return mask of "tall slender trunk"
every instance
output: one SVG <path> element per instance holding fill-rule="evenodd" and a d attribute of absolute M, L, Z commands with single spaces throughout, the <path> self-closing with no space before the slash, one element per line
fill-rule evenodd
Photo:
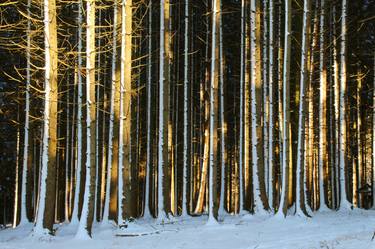
<path fill-rule="evenodd" d="M 189 154 L 189 142 L 190 144 L 189 137 L 189 106 L 189 74 L 188 76 L 189 70 L 189 0 L 185 0 L 185 12 L 184 43 L 184 107 L 183 105 L 184 111 L 183 119 L 184 125 L 184 131 L 183 136 L 184 134 L 183 151 L 183 179 L 182 208 L 182 216 L 186 216 L 188 211 L 188 201 L 187 197 L 188 181 Z"/>
<path fill-rule="evenodd" d="M 151 217 L 150 208 L 150 180 L 152 175 L 151 168 L 151 151 L 152 141 L 151 126 L 152 122 L 151 117 L 152 107 L 152 93 L 151 89 L 152 85 L 152 43 L 152 13 L 153 15 L 152 6 L 152 0 L 149 0 L 148 13 L 148 47 L 147 70 L 147 138 L 146 161 L 146 165 L 145 188 L 145 193 L 144 200 L 145 200 L 143 217 L 147 219 Z"/>
<path fill-rule="evenodd" d="M 218 136 L 217 132 L 218 122 L 218 83 L 219 59 L 218 61 L 219 53 L 217 45 L 218 39 L 218 27 L 220 15 L 220 0 L 212 0 L 212 21 L 211 44 L 211 57 L 210 90 L 210 124 L 209 157 L 209 213 L 208 224 L 216 224 L 217 215 L 215 214 L 216 186 L 216 179 L 218 162 L 217 157 L 217 148 Z"/>
<path fill-rule="evenodd" d="M 372 139 L 372 194 L 373 192 L 372 197 L 373 209 L 375 209 L 375 168 L 375 51 L 374 53 L 374 65 L 373 70 L 374 68 L 373 75 L 374 79 L 373 80 L 373 109 L 372 116 L 373 114 Z"/>
<path fill-rule="evenodd" d="M 30 113 L 30 95 L 31 73 L 31 13 L 31 0 L 27 0 L 27 16 L 28 18 L 27 23 L 26 38 L 27 42 L 26 49 L 26 79 L 25 102 L 25 109 L 24 132 L 23 157 L 22 162 L 22 175 L 20 209 L 20 226 L 29 222 L 27 216 L 27 204 L 26 200 L 27 192 L 27 175 L 28 171 L 29 149 L 29 135 L 30 123 L 29 119 Z"/>
<path fill-rule="evenodd" d="M 168 191 L 165 187 L 165 174 L 168 164 L 168 135 L 169 113 L 169 47 L 169 27 L 170 5 L 169 0 L 160 0 L 160 29 L 159 72 L 159 113 L 158 148 L 158 219 L 161 224 L 165 221 L 167 213 L 165 202 L 166 193 Z"/>
<path fill-rule="evenodd" d="M 70 178 L 69 170 L 71 166 L 70 159 L 70 135 L 71 137 L 70 130 L 71 126 L 70 121 L 72 117 L 70 110 L 70 85 L 68 85 L 66 91 L 66 127 L 65 148 L 65 177 L 64 206 L 64 218 L 65 222 L 69 222 L 70 208 L 69 198 L 70 194 L 70 190 L 69 188 L 71 179 Z"/>
<path fill-rule="evenodd" d="M 99 150 L 100 143 L 99 139 L 100 135 L 100 114 L 101 106 L 100 108 L 101 99 L 100 101 L 101 91 L 101 84 L 103 84 L 101 78 L 102 71 L 101 60 L 101 48 L 102 50 L 101 41 L 102 11 L 99 5 L 98 12 L 98 26 L 99 24 L 98 32 L 98 42 L 97 46 L 99 50 L 97 54 L 98 59 L 97 62 L 97 81 L 98 83 L 96 87 L 96 120 L 95 149 L 96 153 L 95 158 L 96 179 L 95 184 L 95 195 L 94 193 L 96 199 L 94 203 L 94 222 L 98 221 L 98 209 L 101 214 L 100 195 L 100 186 L 101 182 L 99 180 L 101 175 L 99 170 L 100 160 L 104 158 L 100 154 L 100 148 Z"/>
<path fill-rule="evenodd" d="M 260 48 L 261 50 L 260 41 L 260 5 L 259 0 L 251 1 L 250 9 L 251 23 L 250 39 L 251 59 L 250 61 L 251 65 L 251 77 L 250 81 L 251 89 L 251 132 L 252 166 L 252 178 L 254 205 L 253 209 L 255 213 L 258 212 L 262 212 L 269 209 L 269 207 L 265 189 L 264 170 L 264 158 L 262 136 L 263 138 L 261 121 L 262 117 L 262 111 L 261 78 L 261 67 Z"/>
<path fill-rule="evenodd" d="M 44 109 L 43 130 L 42 153 L 42 159 L 40 175 L 40 191 L 38 205 L 38 209 L 35 223 L 34 232 L 39 235 L 43 235 L 46 231 L 53 232 L 55 196 L 55 186 L 57 142 L 57 106 L 58 100 L 57 73 L 57 66 L 58 62 L 57 53 L 57 36 L 56 13 L 56 4 L 55 0 L 44 0 L 43 4 L 44 12 L 44 35 L 45 57 L 45 79 L 44 86 L 45 90 Z"/>
<path fill-rule="evenodd" d="M 246 89 L 248 89 L 247 82 L 245 78 L 248 73 L 246 65 L 247 65 L 247 50 L 248 48 L 245 44 L 245 38 L 248 45 L 248 36 L 246 30 L 247 25 L 246 18 L 246 14 L 247 0 L 241 0 L 241 39 L 240 43 L 241 48 L 240 61 L 240 103 L 239 110 L 240 108 L 239 133 L 239 180 L 239 214 L 243 213 L 244 207 L 244 198 L 245 194 L 244 183 L 247 179 L 243 177 L 244 171 L 247 172 L 247 167 L 249 159 L 248 154 L 248 149 L 247 145 L 249 144 L 247 138 L 248 131 L 247 112 L 248 108 L 246 95 Z"/>
<path fill-rule="evenodd" d="M 319 101 L 319 160 L 318 158 L 319 166 L 319 192 L 320 210 L 327 210 L 328 208 L 325 201 L 326 197 L 324 189 L 325 172 L 328 166 L 327 147 L 327 97 L 327 75 L 325 55 L 325 17 L 325 0 L 321 0 L 320 13 L 320 70 L 319 68 L 320 74 Z"/>
<path fill-rule="evenodd" d="M 82 86 L 82 46 L 83 48 L 82 39 L 83 39 L 82 34 L 83 19 L 82 15 L 83 4 L 82 0 L 79 0 L 78 5 L 78 15 L 77 19 L 78 27 L 78 38 L 77 36 L 78 44 L 78 48 L 77 55 L 78 59 L 77 63 L 78 65 L 77 78 L 78 81 L 77 110 L 77 155 L 75 164 L 76 166 L 75 175 L 76 173 L 75 179 L 76 179 L 73 211 L 72 215 L 71 224 L 77 224 L 80 216 L 79 211 L 80 193 L 82 192 L 81 185 L 82 160 L 82 141 L 83 137 L 82 132 L 82 107 L 83 109 L 82 102 L 83 97 Z"/>
<path fill-rule="evenodd" d="M 304 175 L 305 157 L 305 126 L 306 104 L 306 92 L 308 81 L 308 52 L 310 33 L 310 12 L 311 4 L 310 0 L 305 0 L 304 3 L 303 26 L 302 43 L 301 65 L 300 86 L 299 113 L 298 134 L 297 157 L 296 190 L 296 215 L 309 215 L 306 210 L 305 199 L 305 179 Z"/>
<path fill-rule="evenodd" d="M 372 199 L 373 209 L 375 209 L 375 167 L 375 51 L 374 53 L 374 57 L 373 78 L 374 76 L 373 83 L 373 109 L 372 116 L 373 114 L 372 139 L 372 194 Z"/>
<path fill-rule="evenodd" d="M 315 9 L 314 14 L 312 36 L 311 48 L 309 49 L 308 60 L 308 79 L 306 87 L 307 97 L 308 102 L 306 119 L 308 123 L 304 125 L 307 129 L 305 139 L 307 140 L 305 144 L 306 151 L 305 152 L 305 158 L 308 158 L 304 162 L 304 168 L 305 166 L 304 175 L 305 179 L 304 180 L 305 184 L 304 197 L 305 203 L 307 203 L 309 197 L 309 204 L 305 204 L 305 206 L 307 213 L 312 213 L 311 208 L 315 205 L 311 205 L 315 202 L 314 192 L 315 188 L 313 188 L 315 181 L 316 183 L 314 174 L 315 170 L 314 157 L 314 144 L 315 134 L 314 123 L 315 119 L 314 110 L 314 90 L 313 83 L 316 64 L 316 56 L 315 56 L 319 35 L 318 28 L 319 30 L 319 22 L 318 11 L 319 10 Z M 307 196 L 307 192 L 311 192 L 309 196 Z"/>
<path fill-rule="evenodd" d="M 13 228 L 15 228 L 17 226 L 19 214 L 19 168 L 20 164 L 19 166 L 20 142 L 20 129 L 18 125 L 17 130 L 16 149 L 15 175 L 14 195 L 13 215 Z M 19 123 L 19 107 L 18 105 L 17 116 L 17 120 Z"/>
<path fill-rule="evenodd" d="M 339 108 L 340 96 L 339 73 L 339 65 L 337 55 L 337 40 L 338 38 L 336 34 L 336 7 L 335 4 L 332 8 L 332 17 L 333 15 L 332 24 L 332 28 L 333 32 L 332 32 L 333 66 L 333 78 L 334 100 L 334 120 L 335 124 L 334 125 L 335 129 L 334 134 L 335 141 L 334 139 L 335 149 L 334 155 L 335 161 L 335 174 L 334 179 L 335 183 L 334 184 L 336 192 L 337 191 L 339 188 L 340 181 L 339 180 L 339 145 L 339 115 L 340 111 Z M 335 208 L 337 209 L 339 205 L 339 193 L 336 193 Z"/>
<path fill-rule="evenodd" d="M 91 231 L 94 215 L 95 191 L 95 183 L 96 171 L 95 172 L 96 153 L 95 148 L 96 128 L 95 124 L 96 122 L 95 87 L 95 41 L 95 0 L 87 0 L 86 11 L 87 18 L 86 35 L 86 110 L 86 160 L 85 167 L 86 165 L 85 187 L 83 201 L 82 212 L 76 237 L 81 239 L 91 237 Z"/>
<path fill-rule="evenodd" d="M 345 170 L 346 166 L 346 128 L 347 130 L 346 123 L 346 85 L 347 81 L 346 68 L 346 46 L 347 24 L 346 20 L 347 16 L 347 0 L 342 0 L 342 5 L 341 28 L 341 38 L 340 61 L 340 87 L 339 110 L 339 154 L 340 176 L 340 209 L 345 210 L 350 209 L 351 205 L 347 199 L 346 184 L 346 174 Z"/>
<path fill-rule="evenodd" d="M 291 0 L 285 0 L 285 14 L 286 18 L 285 23 L 284 53 L 283 66 L 283 101 L 282 105 L 283 109 L 282 138 L 282 181 L 280 202 L 278 212 L 279 217 L 283 214 L 286 217 L 289 206 L 289 187 L 291 183 L 289 181 L 289 174 L 291 174 L 290 145 L 291 128 L 290 117 L 290 74 L 291 36 L 292 15 L 291 10 L 292 12 Z"/>
<path fill-rule="evenodd" d="M 222 11 L 222 4 L 221 0 L 220 3 L 219 30 L 219 78 L 220 100 L 220 160 L 221 164 L 220 169 L 221 174 L 220 179 L 220 189 L 219 208 L 218 212 L 220 216 L 224 214 L 225 189 L 225 172 L 227 160 L 226 143 L 226 133 L 225 110 L 224 103 L 225 99 L 224 92 L 225 91 L 224 84 L 224 69 L 223 46 L 223 42 Z"/>
<path fill-rule="evenodd" d="M 268 41 L 269 45 L 268 56 L 268 76 L 269 106 L 269 116 L 268 139 L 269 137 L 268 144 L 268 186 L 269 184 L 268 191 L 268 197 L 270 208 L 273 209 L 274 205 L 274 181 L 275 183 L 274 174 L 274 114 L 274 95 L 275 97 L 274 90 L 274 51 L 275 47 L 274 40 L 274 1 L 270 0 L 269 3 L 269 32 Z"/>
<path fill-rule="evenodd" d="M 269 158 L 268 160 L 269 152 L 269 113 L 269 94 L 268 90 L 269 90 L 268 66 L 268 62 L 269 58 L 268 59 L 269 44 L 268 35 L 269 37 L 268 30 L 268 6 L 270 1 L 266 0 L 262 0 L 262 5 L 263 9 L 262 14 L 262 23 L 263 25 L 261 42 L 262 56 L 262 74 L 261 78 L 262 92 L 262 113 L 261 111 L 262 116 L 263 138 L 262 136 L 263 142 L 264 170 L 264 176 L 266 184 L 265 183 L 265 188 L 268 198 L 269 196 Z"/>
<path fill-rule="evenodd" d="M 118 0 L 114 0 L 113 13 L 112 50 L 111 81 L 111 88 L 110 111 L 109 124 L 108 147 L 107 172 L 106 185 L 106 195 L 104 204 L 103 223 L 107 222 L 109 218 L 110 211 L 111 189 L 111 184 L 112 174 L 113 170 L 117 170 L 118 166 L 118 135 L 119 101 L 120 79 L 119 75 L 120 71 L 118 60 L 118 47 L 117 49 L 118 40 L 118 24 L 120 23 L 121 15 L 119 8 Z"/>
<path fill-rule="evenodd" d="M 209 48 L 210 44 L 209 40 L 211 30 L 210 29 L 210 16 L 206 14 L 205 23 L 206 27 L 205 46 L 205 57 L 204 63 L 205 71 L 203 81 L 199 86 L 200 88 L 200 110 L 201 112 L 199 116 L 200 128 L 200 147 L 199 154 L 204 158 L 200 159 L 199 157 L 198 161 L 201 166 L 197 173 L 198 178 L 197 183 L 198 194 L 197 195 L 197 200 L 195 208 L 194 213 L 198 214 L 202 212 L 205 204 L 205 198 L 206 200 L 206 205 L 208 201 L 208 187 L 207 182 L 208 178 L 209 156 L 209 98 L 207 93 L 208 91 L 210 76 L 209 66 L 208 62 L 210 61 L 209 56 Z M 208 8 L 208 0 L 206 3 L 207 12 Z"/>
<path fill-rule="evenodd" d="M 284 56 L 284 52 L 282 44 L 282 13 L 283 15 L 281 0 L 279 3 L 277 10 L 277 36 L 276 34 L 277 39 L 276 43 L 278 48 L 277 51 L 277 92 L 276 90 L 277 96 L 277 110 L 278 114 L 277 116 L 278 130 L 277 134 L 278 140 L 278 146 L 279 150 L 277 156 L 275 155 L 276 162 L 279 162 L 278 168 L 277 184 L 274 188 L 277 188 L 277 197 L 275 194 L 275 201 L 278 201 L 274 205 L 277 210 L 280 210 L 280 201 L 282 193 L 282 187 L 284 174 L 283 171 L 284 170 L 283 165 L 283 131 L 284 118 L 283 111 L 283 93 L 284 89 L 283 84 L 284 62 L 283 64 Z M 281 210 L 281 212 L 277 211 L 279 215 L 283 213 Z M 284 206 L 285 202 L 282 203 Z"/>
<path fill-rule="evenodd" d="M 361 72 L 361 69 L 358 69 L 357 76 L 357 87 L 356 100 L 357 124 L 356 128 L 357 128 L 357 165 L 354 165 L 354 167 L 357 167 L 357 185 L 353 185 L 353 191 L 355 190 L 356 191 L 357 199 L 357 207 L 362 207 L 362 199 L 360 194 L 358 194 L 358 188 L 359 188 L 364 185 L 362 184 L 363 168 L 363 160 L 362 149 L 361 132 L 362 128 L 361 111 L 361 102 L 362 82 L 362 78 L 363 76 Z M 354 180 L 354 175 L 353 178 Z"/>
<path fill-rule="evenodd" d="M 127 213 L 131 212 L 124 209 L 128 208 L 130 211 L 130 202 L 131 196 L 130 192 L 131 160 L 130 142 L 131 130 L 131 88 L 132 50 L 132 0 L 123 0 L 122 3 L 121 46 L 120 91 L 120 112 L 119 135 L 119 166 L 118 189 L 118 223 L 120 227 L 125 224 L 125 210 Z"/>

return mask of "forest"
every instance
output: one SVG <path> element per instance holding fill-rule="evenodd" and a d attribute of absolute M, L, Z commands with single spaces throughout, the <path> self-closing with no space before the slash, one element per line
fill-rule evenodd
<path fill-rule="evenodd" d="M 161 225 L 178 222 L 182 219 L 205 219 L 205 223 L 215 226 L 230 218 L 266 216 L 288 220 L 292 215 L 313 220 L 318 213 L 371 212 L 375 207 L 375 0 L 51 0 L 1 0 L 0 9 L 0 231 L 29 226 L 32 235 L 55 237 L 58 225 L 73 227 L 77 238 L 96 237 L 92 227 L 99 224 L 112 224 L 121 232 L 139 222 Z"/>

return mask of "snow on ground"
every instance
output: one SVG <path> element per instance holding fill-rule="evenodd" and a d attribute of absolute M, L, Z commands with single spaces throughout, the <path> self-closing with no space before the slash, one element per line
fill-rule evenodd
<path fill-rule="evenodd" d="M 190 217 L 185 220 L 176 217 L 172 224 L 159 225 L 151 221 L 137 221 L 137 224 L 130 224 L 128 228 L 120 231 L 112 225 L 95 224 L 93 232 L 93 239 L 81 240 L 75 238 L 76 227 L 64 224 L 58 226 L 56 236 L 45 238 L 37 238 L 31 235 L 32 225 L 14 229 L 9 228 L 0 231 L 0 249 L 135 249 L 254 249 L 264 249 L 268 248 L 283 249 L 316 249 L 320 248 L 331 249 L 343 248 L 348 249 L 375 249 L 375 240 L 371 240 L 375 230 L 375 211 L 356 210 L 348 213 L 338 212 L 324 212 L 315 214 L 313 218 L 289 216 L 285 219 L 273 217 L 245 215 L 241 217 L 228 215 L 216 226 L 209 226 L 205 225 L 207 217 Z"/>

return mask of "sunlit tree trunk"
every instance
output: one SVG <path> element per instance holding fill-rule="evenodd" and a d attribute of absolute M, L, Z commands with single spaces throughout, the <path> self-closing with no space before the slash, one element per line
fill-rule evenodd
<path fill-rule="evenodd" d="M 71 165 L 70 160 L 70 135 L 71 137 L 70 130 L 71 126 L 70 122 L 72 118 L 72 115 L 70 111 L 70 87 L 68 84 L 66 91 L 66 127 L 65 148 L 65 188 L 64 195 L 65 193 L 64 204 L 64 218 L 65 222 L 69 222 L 70 208 L 69 198 L 70 194 L 69 188 L 71 179 L 70 178 L 69 169 Z"/>
<path fill-rule="evenodd" d="M 316 50 L 318 42 L 319 34 L 319 20 L 318 11 L 316 8 L 314 11 L 312 38 L 311 46 L 309 50 L 308 58 L 308 76 L 307 87 L 306 91 L 308 103 L 307 104 L 307 114 L 305 118 L 308 123 L 304 125 L 308 132 L 305 132 L 305 158 L 304 163 L 305 171 L 304 169 L 305 185 L 304 197 L 305 203 L 309 200 L 309 205 L 306 204 L 305 206 L 307 213 L 312 213 L 311 208 L 315 205 L 311 205 L 315 202 L 314 192 L 315 193 L 314 189 L 315 175 L 314 176 L 315 168 L 315 163 L 314 159 L 315 145 L 314 147 L 315 134 L 314 123 L 316 116 L 314 112 L 314 89 L 313 85 L 314 81 L 314 75 L 316 72 Z M 307 196 L 307 192 L 310 192 L 309 196 Z"/>
<path fill-rule="evenodd" d="M 78 84 L 77 89 L 78 87 L 77 100 L 77 153 L 75 165 L 76 165 L 75 176 L 75 190 L 73 210 L 71 224 L 77 224 L 80 216 L 79 211 L 80 194 L 82 190 L 81 187 L 82 158 L 82 138 L 83 140 L 82 131 L 82 97 L 83 99 L 82 92 L 82 70 L 83 72 L 82 63 L 82 46 L 83 48 L 82 39 L 83 39 L 82 34 L 83 19 L 82 15 L 83 4 L 82 0 L 79 0 L 78 5 L 78 15 L 77 19 L 78 29 L 78 38 L 77 36 L 78 42 L 77 55 L 78 59 L 77 63 L 78 65 L 77 76 Z"/>
<path fill-rule="evenodd" d="M 16 135 L 17 133 L 16 145 L 15 172 L 14 196 L 13 215 L 13 228 L 17 227 L 19 212 L 19 174 L 20 168 L 19 170 L 20 165 L 19 164 L 20 144 L 20 130 L 18 126 Z M 19 107 L 18 105 L 17 112 L 17 120 L 19 123 Z"/>
<path fill-rule="evenodd" d="M 304 188 L 305 184 L 304 174 L 305 158 L 305 126 L 306 104 L 306 86 L 308 83 L 308 49 L 310 33 L 310 11 L 311 4 L 310 0 L 305 0 L 304 4 L 303 27 L 302 42 L 301 71 L 300 80 L 300 87 L 299 110 L 298 137 L 297 159 L 296 188 L 296 215 L 308 215 L 306 211 Z"/>
<path fill-rule="evenodd" d="M 36 234 L 41 235 L 53 231 L 55 203 L 55 185 L 57 141 L 57 104 L 58 100 L 57 73 L 58 58 L 57 53 L 57 36 L 56 13 L 56 4 L 55 0 L 44 0 L 43 4 L 44 14 L 44 34 L 45 62 L 44 102 L 43 132 L 42 151 L 42 157 L 40 177 L 40 189 L 38 205 L 38 210 L 36 216 L 34 231 Z"/>
<path fill-rule="evenodd" d="M 22 165 L 22 175 L 20 209 L 20 226 L 29 222 L 27 216 L 27 204 L 26 200 L 27 194 L 27 175 L 28 171 L 29 149 L 29 135 L 30 123 L 29 119 L 30 113 L 30 95 L 31 73 L 31 13 L 31 0 L 27 0 L 27 15 L 28 19 L 27 22 L 26 39 L 27 43 L 26 48 L 26 79 L 25 102 L 25 109 L 24 132 L 23 154 Z"/>
<path fill-rule="evenodd" d="M 216 179 L 218 163 L 217 157 L 218 141 L 217 126 L 218 128 L 218 88 L 219 74 L 218 76 L 219 68 L 219 50 L 217 45 L 218 41 L 218 31 L 220 16 L 220 0 L 212 0 L 212 20 L 211 57 L 210 90 L 210 129 L 209 152 L 209 213 L 208 224 L 215 224 L 217 218 L 215 212 L 216 192 Z"/>
<path fill-rule="evenodd" d="M 292 15 L 291 10 L 292 12 L 291 0 L 285 0 L 285 29 L 284 48 L 283 71 L 283 96 L 282 111 L 283 115 L 282 130 L 282 181 L 280 202 L 278 212 L 278 216 L 284 215 L 286 217 L 289 205 L 289 187 L 291 183 L 289 181 L 289 176 L 291 168 L 290 155 L 290 132 L 291 128 L 290 119 L 290 74 L 291 36 Z"/>
<path fill-rule="evenodd" d="M 347 20 L 346 22 L 347 14 L 347 0 L 342 0 L 342 5 L 341 28 L 341 38 L 340 61 L 340 87 L 339 110 L 339 154 L 340 176 L 340 210 L 348 210 L 351 206 L 347 198 L 346 185 L 346 174 L 345 170 L 346 166 L 346 120 L 346 85 L 347 81 L 346 68 L 346 47 L 347 25 Z"/>
<path fill-rule="evenodd" d="M 361 133 L 362 128 L 361 111 L 361 102 L 362 84 L 362 80 L 363 76 L 361 70 L 362 69 L 358 69 L 357 80 L 357 98 L 356 96 L 357 102 L 357 153 L 358 177 L 357 190 L 363 186 L 363 170 L 363 153 Z M 362 195 L 358 194 L 358 207 L 362 207 L 363 200 L 361 199 Z"/>
<path fill-rule="evenodd" d="M 123 0 L 122 5 L 121 44 L 120 93 L 120 112 L 119 135 L 119 166 L 118 189 L 118 223 L 120 227 L 124 225 L 125 221 L 125 207 L 129 209 L 126 213 L 129 214 L 131 195 L 130 191 L 131 157 L 130 153 L 131 119 L 131 87 L 132 49 L 132 0 Z"/>
<path fill-rule="evenodd" d="M 168 191 L 165 187 L 165 173 L 169 163 L 168 156 L 168 135 L 169 113 L 169 54 L 167 53 L 169 50 L 169 31 L 170 27 L 169 23 L 170 11 L 170 5 L 169 0 L 160 0 L 160 29 L 159 70 L 159 117 L 158 140 L 158 206 L 158 222 L 163 223 L 167 217 L 165 201 L 166 194 Z"/>
<path fill-rule="evenodd" d="M 335 128 L 334 133 L 335 153 L 334 151 L 335 165 L 335 173 L 334 180 L 335 190 L 339 189 L 339 183 L 340 185 L 339 176 L 339 146 L 340 148 L 339 141 L 339 117 L 340 109 L 339 111 L 340 96 L 339 73 L 339 66 L 337 52 L 337 40 L 338 38 L 336 34 L 336 8 L 335 4 L 332 8 L 332 17 L 333 15 L 332 24 L 332 28 L 333 32 L 332 33 L 333 61 L 333 71 L 334 105 L 334 122 L 335 122 L 334 126 Z M 339 193 L 336 193 L 335 208 L 338 208 L 339 204 Z"/>
<path fill-rule="evenodd" d="M 261 75 L 261 60 L 260 53 L 261 49 L 260 42 L 261 38 L 260 33 L 260 5 L 259 0 L 251 1 L 250 10 L 251 29 L 250 32 L 250 55 L 251 75 L 250 79 L 251 91 L 251 133 L 252 161 L 252 181 L 254 197 L 254 212 L 262 212 L 269 209 L 265 186 L 264 171 L 264 160 L 263 145 L 262 122 L 261 124 L 262 116 L 262 103 L 261 86 L 262 82 Z"/>
<path fill-rule="evenodd" d="M 111 184 L 112 174 L 113 170 L 117 170 L 118 166 L 118 129 L 119 107 L 119 101 L 120 79 L 119 75 L 120 73 L 120 69 L 118 61 L 118 50 L 117 46 L 118 34 L 117 30 L 120 22 L 121 17 L 119 9 L 118 0 L 115 0 L 113 8 L 114 8 L 113 16 L 112 47 L 111 83 L 111 93 L 110 106 L 109 125 L 108 148 L 107 170 L 106 185 L 106 194 L 104 204 L 103 223 L 107 222 L 109 218 L 110 209 L 111 191 Z"/>
<path fill-rule="evenodd" d="M 327 210 L 328 208 L 325 202 L 325 196 L 324 185 L 325 173 L 328 166 L 327 147 L 327 104 L 327 71 L 325 63 L 326 62 L 325 55 L 326 55 L 325 50 L 326 50 L 325 45 L 325 7 L 325 0 L 321 0 L 320 13 L 320 69 L 319 67 L 320 75 L 319 100 L 319 161 L 319 192 L 320 210 Z"/>
<path fill-rule="evenodd" d="M 198 158 L 198 161 L 201 166 L 197 173 L 198 174 L 197 187 L 198 190 L 196 206 L 195 205 L 194 213 L 199 214 L 202 212 L 205 204 L 205 198 L 208 202 L 208 188 L 207 184 L 209 167 L 209 106 L 209 94 L 207 94 L 209 86 L 210 75 L 209 66 L 209 49 L 210 41 L 209 43 L 210 25 L 210 16 L 206 14 L 206 31 L 205 42 L 206 40 L 205 49 L 205 59 L 204 64 L 205 66 L 204 71 L 205 69 L 204 77 L 201 84 L 199 85 L 200 93 L 200 109 L 201 113 L 200 118 L 200 129 L 199 133 L 200 137 L 200 143 L 199 154 L 203 159 Z"/>
<path fill-rule="evenodd" d="M 83 201 L 82 212 L 76 237 L 82 239 L 89 237 L 91 237 L 91 230 L 94 214 L 95 192 L 95 181 L 96 173 L 95 169 L 96 155 L 95 139 L 96 130 L 95 122 L 96 124 L 95 87 L 95 31 L 95 0 L 87 0 L 86 11 L 86 20 L 87 24 L 86 29 L 86 114 L 86 166 L 85 187 Z"/>

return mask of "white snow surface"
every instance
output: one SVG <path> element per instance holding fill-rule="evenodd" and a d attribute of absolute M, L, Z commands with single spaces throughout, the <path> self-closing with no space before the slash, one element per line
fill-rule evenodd
<path fill-rule="evenodd" d="M 127 228 L 118 229 L 115 225 L 95 223 L 93 229 L 93 239 L 83 240 L 75 238 L 77 227 L 62 224 L 56 226 L 56 236 L 39 237 L 32 234 L 32 224 L 24 225 L 15 229 L 8 228 L 0 231 L 0 249 L 116 249 L 124 248 L 129 249 L 207 249 L 250 249 L 254 248 L 261 249 L 267 248 L 288 249 L 312 249 L 325 248 L 334 249 L 343 248 L 368 249 L 375 248 L 375 240 L 371 240 L 375 230 L 375 211 L 354 210 L 350 212 L 337 212 L 331 211 L 316 213 L 313 218 L 290 216 L 284 219 L 271 216 L 261 216 L 245 215 L 240 217 L 227 215 L 216 226 L 206 226 L 207 216 L 197 217 L 175 218 L 169 223 L 163 225 L 157 224 L 155 220 L 138 220 L 134 223 L 130 223 Z"/>

